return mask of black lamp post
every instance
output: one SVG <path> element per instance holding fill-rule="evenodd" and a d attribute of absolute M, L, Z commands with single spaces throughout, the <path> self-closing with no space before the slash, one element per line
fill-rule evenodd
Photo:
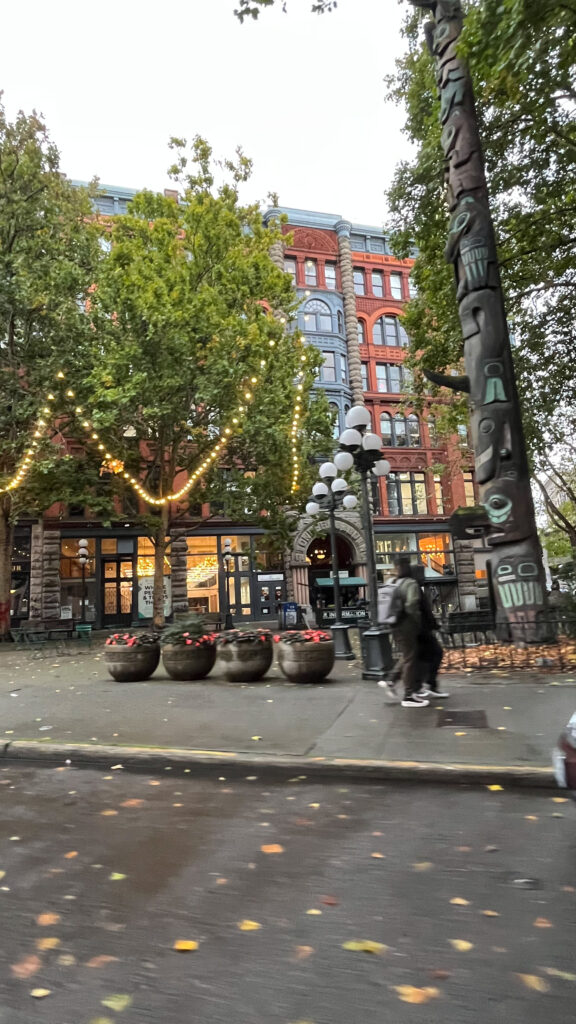
<path fill-rule="evenodd" d="M 224 627 L 226 630 L 234 628 L 233 618 L 231 613 L 230 594 L 230 569 L 233 557 L 231 550 L 232 542 L 230 538 L 226 538 L 224 542 L 223 562 L 226 581 L 226 603 L 225 622 Z"/>
<path fill-rule="evenodd" d="M 335 463 L 342 471 L 354 467 L 360 476 L 362 493 L 362 518 L 366 545 L 370 625 L 363 635 L 364 643 L 364 670 L 361 678 L 375 680 L 383 679 L 392 662 L 389 629 L 378 624 L 378 586 L 373 529 L 368 483 L 369 474 L 379 477 L 387 475 L 390 471 L 390 464 L 381 454 L 382 438 L 371 431 L 372 422 L 370 413 L 364 405 L 351 407 L 346 417 L 346 429 L 339 438 L 341 449 L 335 457 Z"/>
<path fill-rule="evenodd" d="M 87 539 L 80 539 L 78 543 L 79 544 L 77 557 L 81 568 L 82 587 L 81 596 L 81 616 L 80 620 L 83 625 L 86 621 L 86 566 L 89 558 L 88 543 Z"/>
<path fill-rule="evenodd" d="M 313 498 L 306 504 L 306 511 L 310 516 L 323 512 L 328 513 L 334 595 L 335 622 L 331 626 L 334 643 L 335 657 L 339 659 L 352 660 L 355 656 L 351 649 L 347 626 L 342 620 L 342 607 L 337 544 L 335 513 L 338 506 L 350 510 L 357 506 L 356 496 L 344 493 L 348 490 L 347 482 L 338 476 L 338 468 L 334 463 L 326 462 L 320 466 L 319 472 L 322 479 L 313 486 Z"/>

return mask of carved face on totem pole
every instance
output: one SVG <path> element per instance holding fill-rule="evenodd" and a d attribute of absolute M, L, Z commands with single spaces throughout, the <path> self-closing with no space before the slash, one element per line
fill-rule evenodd
<path fill-rule="evenodd" d="M 509 611 L 528 608 L 538 610 L 542 605 L 544 595 L 538 565 L 527 555 L 520 555 L 509 556 L 492 566 L 492 581 L 501 607 Z"/>
<path fill-rule="evenodd" d="M 496 261 L 496 254 L 489 214 L 485 205 L 472 196 L 465 196 L 458 203 L 452 216 L 445 253 L 447 261 L 453 263 L 457 282 L 457 299 L 461 299 L 471 292 L 490 287 L 496 287 L 497 278 Z"/>

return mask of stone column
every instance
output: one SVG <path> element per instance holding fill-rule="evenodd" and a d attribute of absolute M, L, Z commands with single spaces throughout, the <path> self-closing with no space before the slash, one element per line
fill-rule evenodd
<path fill-rule="evenodd" d="M 338 235 L 340 266 L 344 307 L 345 330 L 347 343 L 350 384 L 354 404 L 362 404 L 364 400 L 362 384 L 361 361 L 358 340 L 358 334 L 356 300 L 354 289 L 353 270 L 350 242 L 351 223 L 345 221 L 339 221 L 335 228 Z"/>
<path fill-rule="evenodd" d="M 466 611 L 473 610 L 477 605 L 477 591 L 475 569 L 474 546 L 472 542 L 454 539 L 454 553 L 461 610 Z"/>
<path fill-rule="evenodd" d="M 60 618 L 60 553 L 61 535 L 60 531 L 45 530 L 43 535 L 42 576 L 42 620 L 56 619 Z"/>
<path fill-rule="evenodd" d="M 32 526 L 31 533 L 30 583 L 29 614 L 29 620 L 38 621 L 42 619 L 42 596 L 43 574 L 43 548 L 44 526 L 42 520 L 40 522 Z"/>
<path fill-rule="evenodd" d="M 286 589 L 286 597 L 287 601 L 295 601 L 295 585 L 294 576 L 291 563 L 291 551 L 287 548 L 284 553 L 283 561 Z"/>
<path fill-rule="evenodd" d="M 172 530 L 170 534 L 171 539 L 170 554 L 172 601 L 172 607 L 175 618 L 184 617 L 189 611 L 187 589 L 187 542 L 184 530 Z"/>

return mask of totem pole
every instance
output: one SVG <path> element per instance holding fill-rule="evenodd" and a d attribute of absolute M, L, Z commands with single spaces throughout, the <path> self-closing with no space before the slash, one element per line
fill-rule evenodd
<path fill-rule="evenodd" d="M 425 26 L 427 44 L 435 60 L 440 101 L 441 136 L 451 218 L 445 256 L 454 265 L 459 312 L 464 342 L 465 376 L 456 377 L 427 372 L 428 378 L 436 383 L 468 394 L 476 475 L 482 503 L 490 520 L 485 539 L 494 552 L 489 564 L 499 623 L 507 623 L 513 640 L 539 641 L 547 636 L 545 579 L 535 519 L 529 472 L 500 276 L 472 83 L 466 63 L 458 56 L 457 45 L 463 28 L 463 13 L 460 0 L 409 0 L 415 6 L 428 9 L 433 17 Z"/>

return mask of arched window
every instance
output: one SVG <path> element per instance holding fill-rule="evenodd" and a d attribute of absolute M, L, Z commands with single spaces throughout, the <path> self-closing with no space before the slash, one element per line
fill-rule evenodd
<path fill-rule="evenodd" d="M 394 419 L 395 442 L 397 447 L 403 447 L 407 446 L 407 430 L 405 417 L 400 414 L 397 414 Z"/>
<path fill-rule="evenodd" d="M 434 416 L 430 415 L 426 420 L 429 435 L 430 445 L 434 447 L 437 446 L 438 440 L 437 430 L 436 425 L 436 420 Z"/>
<path fill-rule="evenodd" d="M 380 431 L 384 447 L 392 447 L 394 444 L 392 426 L 392 419 L 389 413 L 385 412 L 380 415 Z"/>
<path fill-rule="evenodd" d="M 303 311 L 304 326 L 304 330 L 325 333 L 332 333 L 333 328 L 332 315 L 330 308 L 327 304 L 319 300 L 313 299 L 306 304 Z"/>
<path fill-rule="evenodd" d="M 408 442 L 410 447 L 418 447 L 421 445 L 420 424 L 418 417 L 414 414 L 412 414 L 407 417 L 407 428 Z"/>
<path fill-rule="evenodd" d="M 337 404 L 333 402 L 329 403 L 329 407 L 332 418 L 332 426 L 333 438 L 338 439 L 340 435 L 339 408 Z"/>
<path fill-rule="evenodd" d="M 373 343 L 376 345 L 385 345 L 393 347 L 408 347 L 409 340 L 405 330 L 397 317 L 392 315 L 386 315 L 379 318 L 374 325 L 373 332 Z"/>
<path fill-rule="evenodd" d="M 358 328 L 358 344 L 366 344 L 366 328 L 365 321 L 359 318 L 357 322 Z"/>
<path fill-rule="evenodd" d="M 338 310 L 337 313 L 337 317 L 338 333 L 343 336 L 344 333 L 344 324 L 342 311 Z"/>

